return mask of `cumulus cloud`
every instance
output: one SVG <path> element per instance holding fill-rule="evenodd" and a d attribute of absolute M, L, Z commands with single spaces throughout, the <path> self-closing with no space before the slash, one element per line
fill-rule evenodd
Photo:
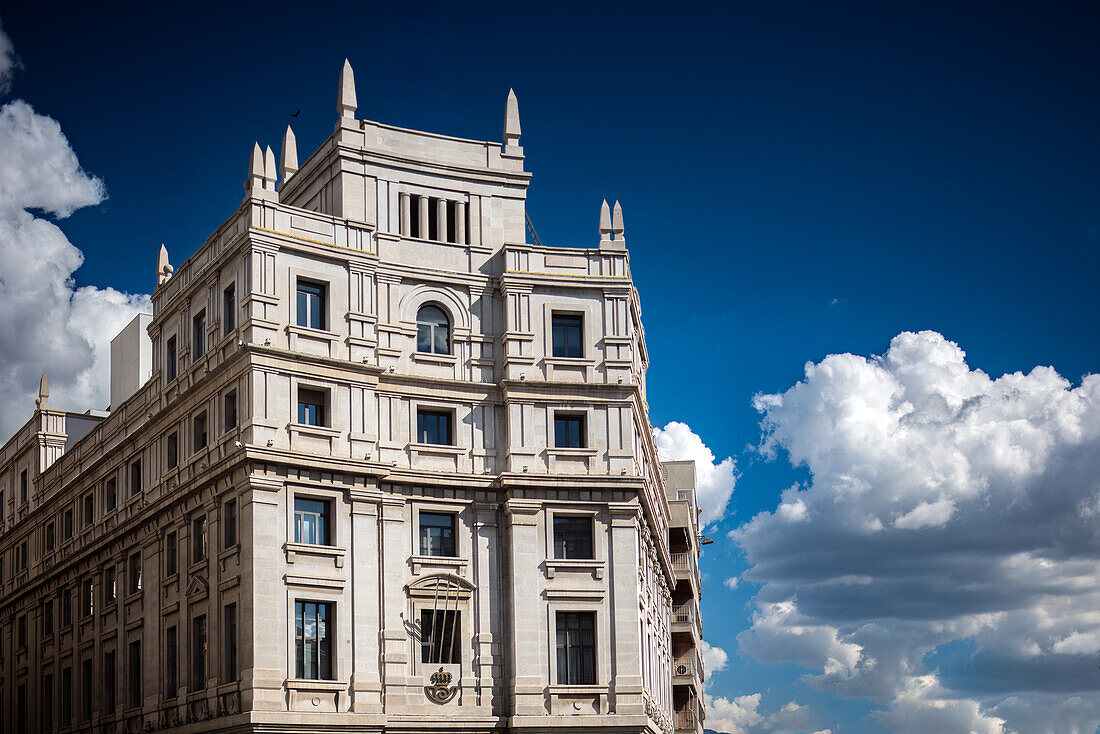
<path fill-rule="evenodd" d="M 728 654 L 723 648 L 709 644 L 706 640 L 700 640 L 700 653 L 704 670 L 708 680 L 714 674 L 726 668 L 728 661 Z"/>
<path fill-rule="evenodd" d="M 1100 649 L 1100 457 L 1100 376 L 1087 376 L 1075 387 L 1047 366 L 994 378 L 967 365 L 962 348 L 935 332 L 899 334 L 881 358 L 840 354 L 806 365 L 804 379 L 783 393 L 757 396 L 754 404 L 763 414 L 760 452 L 773 457 L 784 451 L 792 463 L 810 469 L 812 482 L 785 490 L 775 511 L 762 513 L 732 533 L 752 566 L 741 577 L 760 584 L 751 628 L 738 637 L 742 651 L 762 660 L 796 662 L 813 670 L 811 683 L 836 695 L 870 697 L 883 705 L 882 717 L 892 731 L 989 732 L 1094 731 L 1100 722 L 1096 656 Z"/>
<path fill-rule="evenodd" d="M 15 72 L 19 65 L 18 59 L 15 54 L 13 43 L 3 30 L 2 25 L 0 25 L 0 95 L 5 94 L 10 90 L 11 82 Z"/>
<path fill-rule="evenodd" d="M 694 461 L 696 469 L 697 499 L 700 511 L 700 523 L 703 527 L 714 524 L 725 517 L 729 500 L 732 494 L 736 480 L 736 463 L 730 456 L 717 463 L 713 453 L 689 426 L 680 422 L 670 422 L 663 428 L 654 428 L 654 436 L 659 456 L 662 461 Z"/>
<path fill-rule="evenodd" d="M 0 314 L 0 404 L 10 407 L 0 415 L 0 434 L 6 437 L 30 417 L 41 372 L 46 371 L 51 379 L 51 405 L 73 410 L 107 406 L 109 341 L 138 311 L 151 311 L 149 297 L 89 286 L 76 288 L 72 277 L 83 261 L 83 256 L 52 220 L 64 219 L 80 208 L 96 205 L 106 197 L 102 181 L 84 172 L 56 120 L 39 114 L 23 100 L 12 100 L 0 108 Z M 9 81 L 14 61 L 10 40 L 0 30 L 0 82 Z"/>

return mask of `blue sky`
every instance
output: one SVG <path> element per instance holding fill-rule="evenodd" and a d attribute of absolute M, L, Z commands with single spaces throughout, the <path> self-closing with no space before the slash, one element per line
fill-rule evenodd
<path fill-rule="evenodd" d="M 422 3 L 344 6 L 336 13 L 287 5 L 80 6 L 45 3 L 9 5 L 0 20 L 21 61 L 9 93 L 59 122 L 83 169 L 104 181 L 107 198 L 57 223 L 85 258 L 75 283 L 139 294 L 151 292 L 156 251 L 162 241 L 179 263 L 240 203 L 252 141 L 276 148 L 291 113 L 302 157 L 332 132 L 338 71 L 346 55 L 355 67 L 360 118 L 479 139 L 500 139 L 506 91 L 519 95 L 527 169 L 534 173 L 527 210 L 545 243 L 594 246 L 600 199 L 621 200 L 635 281 L 641 291 L 650 357 L 649 393 L 654 424 L 684 421 L 720 459 L 734 457 L 739 475 L 726 517 L 707 533 L 717 541 L 706 549 L 705 637 L 730 655 L 727 667 L 711 677 L 710 694 L 731 700 L 760 692 L 759 719 L 745 718 L 746 731 L 784 731 L 772 713 L 792 699 L 807 707 L 805 730 L 901 731 L 908 725 L 868 714 L 898 709 L 903 682 L 850 690 L 821 678 L 811 658 L 742 650 L 736 637 L 760 611 L 762 583 L 783 588 L 779 578 L 722 585 L 752 565 L 729 531 L 779 505 L 781 490 L 823 474 L 825 448 L 793 468 L 782 439 L 774 461 L 751 449 L 763 440 L 754 394 L 783 394 L 829 354 L 883 355 L 901 332 L 931 330 L 960 345 L 969 367 L 995 376 L 1049 364 L 1075 386 L 1100 363 L 1095 286 L 1100 258 L 1099 7 L 1084 3 L 785 3 L 558 5 Z M 961 633 L 919 664 L 953 681 L 950 659 L 975 659 L 975 636 Z M 972 695 L 955 682 L 946 698 L 978 700 L 987 712 L 1001 700 L 987 691 Z M 797 446 L 800 417 L 786 415 L 779 431 Z M 1028 730 L 1027 718 L 1001 710 L 1011 729 Z M 921 355 L 943 352 L 928 341 Z"/>

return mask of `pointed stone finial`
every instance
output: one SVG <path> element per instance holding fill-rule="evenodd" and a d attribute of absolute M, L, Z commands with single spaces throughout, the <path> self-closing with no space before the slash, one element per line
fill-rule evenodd
<path fill-rule="evenodd" d="M 156 270 L 157 286 L 162 285 L 170 279 L 174 270 L 173 266 L 169 262 L 169 258 L 166 246 L 162 243 L 158 254 Z"/>
<path fill-rule="evenodd" d="M 36 405 L 39 410 L 48 409 L 49 383 L 47 375 L 44 371 L 41 378 L 40 383 L 38 397 L 36 400 Z"/>
<path fill-rule="evenodd" d="M 521 132 L 518 103 L 514 90 L 510 89 L 507 98 L 502 155 L 522 156 L 523 150 L 519 143 Z"/>
<path fill-rule="evenodd" d="M 357 106 L 354 78 L 353 71 L 349 61 L 346 58 L 341 71 L 340 80 L 340 84 L 338 96 L 338 112 L 341 118 L 354 119 Z"/>
<path fill-rule="evenodd" d="M 624 231 L 622 208 L 618 200 L 614 203 L 611 228 L 612 232 L 612 239 L 617 242 L 625 242 Z"/>
<path fill-rule="evenodd" d="M 262 150 L 257 141 L 254 145 L 251 155 L 248 180 L 245 185 L 246 191 L 250 191 L 263 188 L 264 170 L 264 163 Z"/>
<path fill-rule="evenodd" d="M 298 163 L 296 143 L 296 138 L 290 126 L 288 125 L 283 137 L 281 153 L 281 163 L 280 174 L 285 184 L 290 177 L 298 170 Z"/>
<path fill-rule="evenodd" d="M 277 172 L 275 156 L 271 147 L 267 145 L 264 156 L 264 187 L 269 190 L 274 191 L 277 178 Z"/>
<path fill-rule="evenodd" d="M 608 203 L 605 198 L 601 205 L 599 222 L 600 244 L 605 245 L 611 243 L 611 236 L 612 228 L 611 215 Z"/>

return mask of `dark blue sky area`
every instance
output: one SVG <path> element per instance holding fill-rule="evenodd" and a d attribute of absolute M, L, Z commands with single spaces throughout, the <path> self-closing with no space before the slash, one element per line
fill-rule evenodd
<path fill-rule="evenodd" d="M 651 356 L 650 393 L 653 421 L 684 420 L 721 456 L 738 457 L 742 474 L 727 529 L 774 504 L 793 473 L 743 454 L 759 437 L 752 393 L 784 390 L 801 376 L 803 363 L 840 351 L 877 355 L 902 330 L 936 329 L 968 350 L 971 364 L 996 375 L 1050 363 L 1073 382 L 1100 365 L 1096 312 L 1100 233 L 1100 143 L 1098 117 L 1100 4 L 1092 3 L 753 3 L 641 5 L 433 3 L 319 5 L 55 4 L 7 3 L 0 18 L 24 64 L 12 92 L 59 121 L 86 169 L 105 180 L 110 197 L 100 208 L 81 211 L 62 227 L 87 257 L 78 282 L 149 293 L 159 243 L 180 263 L 240 203 L 252 141 L 278 146 L 291 112 L 302 159 L 333 130 L 338 70 L 346 55 L 355 67 L 360 117 L 459 136 L 500 140 L 508 87 L 518 92 L 531 187 L 528 211 L 545 243 L 595 246 L 600 198 L 621 199 Z M 750 592 L 731 594 L 718 583 L 737 569 L 736 551 L 725 539 L 708 550 L 712 581 L 703 610 L 740 612 Z M 724 672 L 719 693 L 737 694 L 795 678 L 791 666 L 756 666 L 733 657 L 751 673 Z M 733 653 L 733 630 L 714 624 L 707 636 Z"/>

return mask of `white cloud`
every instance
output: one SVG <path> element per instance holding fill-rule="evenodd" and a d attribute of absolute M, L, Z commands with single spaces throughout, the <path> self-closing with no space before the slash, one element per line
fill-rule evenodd
<path fill-rule="evenodd" d="M 899 334 L 883 357 L 836 355 L 806 366 L 805 379 L 781 394 L 756 396 L 755 405 L 764 414 L 761 452 L 772 457 L 784 450 L 792 463 L 809 468 L 813 482 L 785 490 L 775 511 L 760 514 L 733 533 L 751 565 L 741 578 L 761 584 L 751 629 L 739 635 L 740 649 L 762 660 L 796 662 L 816 671 L 810 682 L 840 696 L 868 696 L 885 706 L 882 716 L 892 731 L 991 732 L 1095 731 L 1100 712 L 1095 656 L 1100 650 L 1100 472 L 1100 376 L 1087 376 L 1076 388 L 1047 366 L 994 378 L 967 366 L 963 350 L 937 333 Z"/>
<path fill-rule="evenodd" d="M 712 675 L 726 668 L 728 663 L 728 654 L 723 648 L 711 645 L 706 640 L 700 640 L 700 653 L 706 678 L 706 683 L 709 684 Z"/>
<path fill-rule="evenodd" d="M 705 728 L 724 734 L 800 734 L 812 730 L 815 717 L 808 707 L 792 700 L 770 714 L 766 714 L 760 711 L 763 695 L 759 693 L 729 698 L 712 696 L 704 694 L 704 704 L 706 708 Z M 831 729 L 815 730 L 814 734 L 831 734 Z"/>
<path fill-rule="evenodd" d="M 13 43 L 0 26 L 0 95 L 6 94 L 9 90 L 14 73 L 19 66 L 19 63 L 14 51 Z"/>
<path fill-rule="evenodd" d="M 149 297 L 87 286 L 75 289 L 72 277 L 84 258 L 54 223 L 30 209 L 56 219 L 65 218 L 78 209 L 97 204 L 106 197 L 102 182 L 84 172 L 57 122 L 34 111 L 28 103 L 16 99 L 0 107 L 0 314 L 0 403 L 8 408 L 0 416 L 0 432 L 5 438 L 30 417 L 41 372 L 50 374 L 52 406 L 73 410 L 106 407 L 108 398 L 109 341 L 138 311 L 151 311 Z M 0 32 L 0 59 L 11 59 L 10 42 Z M 0 61 L 0 79 L 10 79 L 10 61 Z"/>
<path fill-rule="evenodd" d="M 695 461 L 698 504 L 701 511 L 700 522 L 703 527 L 716 523 L 725 517 L 728 503 L 733 491 L 736 480 L 736 464 L 733 458 L 728 457 L 717 463 L 714 454 L 686 424 L 678 422 L 670 422 L 663 428 L 654 428 L 654 436 L 659 456 L 662 461 Z"/>
<path fill-rule="evenodd" d="M 724 580 L 724 585 L 731 590 L 737 590 L 739 583 L 739 577 L 730 577 Z"/>

